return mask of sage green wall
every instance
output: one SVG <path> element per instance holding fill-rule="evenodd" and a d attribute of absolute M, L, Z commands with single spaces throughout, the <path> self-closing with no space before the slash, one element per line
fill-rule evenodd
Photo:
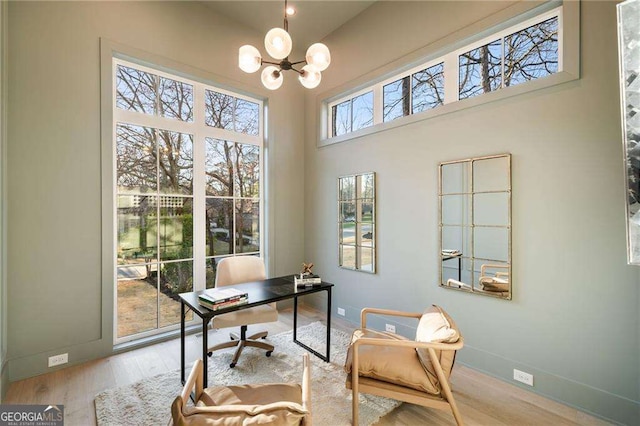
<path fill-rule="evenodd" d="M 303 215 L 299 206 L 303 201 L 303 147 L 304 99 L 298 82 L 289 78 L 281 89 L 272 93 L 262 88 L 258 76 L 241 73 L 237 68 L 237 48 L 247 42 L 259 45 L 263 35 L 215 14 L 200 2 L 9 2 L 9 81 L 8 196 L 8 288 L 10 299 L 8 314 L 8 355 L 11 381 L 48 371 L 47 356 L 68 351 L 70 364 L 111 354 L 113 326 L 110 308 L 113 303 L 113 282 L 101 280 L 101 190 L 101 177 L 100 42 L 102 38 L 159 56 L 205 73 L 212 73 L 230 85 L 268 98 L 269 115 L 268 174 L 270 272 L 278 274 L 297 270 L 303 259 Z"/>
<path fill-rule="evenodd" d="M 640 417 L 640 287 L 638 266 L 626 266 L 623 173 L 618 74 L 615 2 L 588 1 L 581 4 L 581 79 L 317 149 L 319 90 L 306 96 L 305 205 L 305 259 L 313 261 L 322 277 L 336 284 L 332 306 L 345 308 L 348 321 L 359 322 L 359 309 L 369 306 L 418 311 L 433 303 L 443 306 L 456 320 L 465 337 L 465 346 L 458 361 L 511 382 L 513 367 L 535 374 L 534 391 L 615 421 L 632 424 Z M 513 301 L 507 301 L 438 288 L 438 229 L 437 170 L 438 162 L 507 152 L 512 154 L 513 220 Z M 332 52 L 332 67 L 323 73 L 322 91 L 333 90 L 509 6 L 508 2 L 378 2 L 324 40 Z M 338 268 L 337 197 L 337 176 L 370 170 L 377 173 L 377 273 L 373 275 Z M 402 321 L 397 327 L 408 334 L 414 330 Z"/>

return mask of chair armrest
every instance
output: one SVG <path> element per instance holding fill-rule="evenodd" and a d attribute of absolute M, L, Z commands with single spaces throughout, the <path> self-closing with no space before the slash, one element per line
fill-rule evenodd
<path fill-rule="evenodd" d="M 390 316 L 394 316 L 414 318 L 420 319 L 423 313 L 414 313 L 395 310 L 384 309 L 374 308 L 363 308 L 361 312 L 361 328 L 366 328 L 366 314 L 376 314 Z"/>
<path fill-rule="evenodd" d="M 197 359 L 194 364 L 190 373 L 183 387 L 181 395 L 183 402 L 184 400 L 183 410 L 183 414 L 185 414 L 184 410 L 187 406 L 187 403 L 195 386 L 195 396 L 196 400 L 200 397 L 203 391 L 203 363 L 201 359 Z"/>
<path fill-rule="evenodd" d="M 357 351 L 358 347 L 363 345 L 378 346 L 389 346 L 406 347 L 420 349 L 449 350 L 456 350 L 461 349 L 464 345 L 463 337 L 461 335 L 459 339 L 456 343 L 430 342 L 421 342 L 413 340 L 397 340 L 373 338 L 360 338 L 356 340 L 352 344 L 354 348 L 354 351 Z"/>

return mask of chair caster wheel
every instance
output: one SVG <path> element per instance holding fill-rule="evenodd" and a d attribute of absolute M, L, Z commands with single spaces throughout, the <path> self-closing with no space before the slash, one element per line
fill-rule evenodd
<path fill-rule="evenodd" d="M 212 355 L 212 352 L 208 352 L 207 355 L 209 357 L 213 356 Z"/>
<path fill-rule="evenodd" d="M 230 366 L 230 368 L 234 368 L 236 364 L 237 363 L 231 363 Z"/>
<path fill-rule="evenodd" d="M 266 357 L 270 357 L 272 353 L 272 351 L 267 351 L 266 353 Z"/>

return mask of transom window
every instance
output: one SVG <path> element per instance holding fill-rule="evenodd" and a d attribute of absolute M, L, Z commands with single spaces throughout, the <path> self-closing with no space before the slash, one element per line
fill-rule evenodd
<path fill-rule="evenodd" d="M 119 59 L 114 59 L 114 122 L 117 238 L 115 244 L 116 272 L 115 343 L 146 336 L 175 327 L 180 321 L 179 293 L 214 286 L 216 263 L 221 257 L 237 255 L 262 255 L 262 101 Z"/>
<path fill-rule="evenodd" d="M 354 95 L 348 95 L 327 103 L 329 117 L 327 135 L 334 137 L 348 134 L 370 126 L 390 122 L 403 117 L 435 109 L 444 105 L 464 100 L 545 77 L 562 71 L 560 48 L 562 44 L 562 7 L 558 7 L 472 43 L 365 88 Z"/>

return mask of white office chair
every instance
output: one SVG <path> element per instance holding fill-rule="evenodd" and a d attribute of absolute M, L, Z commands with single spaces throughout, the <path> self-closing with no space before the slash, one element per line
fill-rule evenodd
<path fill-rule="evenodd" d="M 221 349 L 238 346 L 229 367 L 234 368 L 245 346 L 251 346 L 266 350 L 266 357 L 270 356 L 274 349 L 273 345 L 256 339 L 266 338 L 267 331 L 260 332 L 247 337 L 247 325 L 278 321 L 278 313 L 275 302 L 267 305 L 263 305 L 215 316 L 212 320 L 212 327 L 216 329 L 241 326 L 240 335 L 236 333 L 230 333 L 231 341 L 215 345 L 208 349 L 208 355 L 211 356 L 212 352 Z M 225 258 L 218 263 L 216 276 L 215 287 L 219 287 L 266 279 L 265 266 L 263 260 L 255 256 L 237 256 Z"/>

